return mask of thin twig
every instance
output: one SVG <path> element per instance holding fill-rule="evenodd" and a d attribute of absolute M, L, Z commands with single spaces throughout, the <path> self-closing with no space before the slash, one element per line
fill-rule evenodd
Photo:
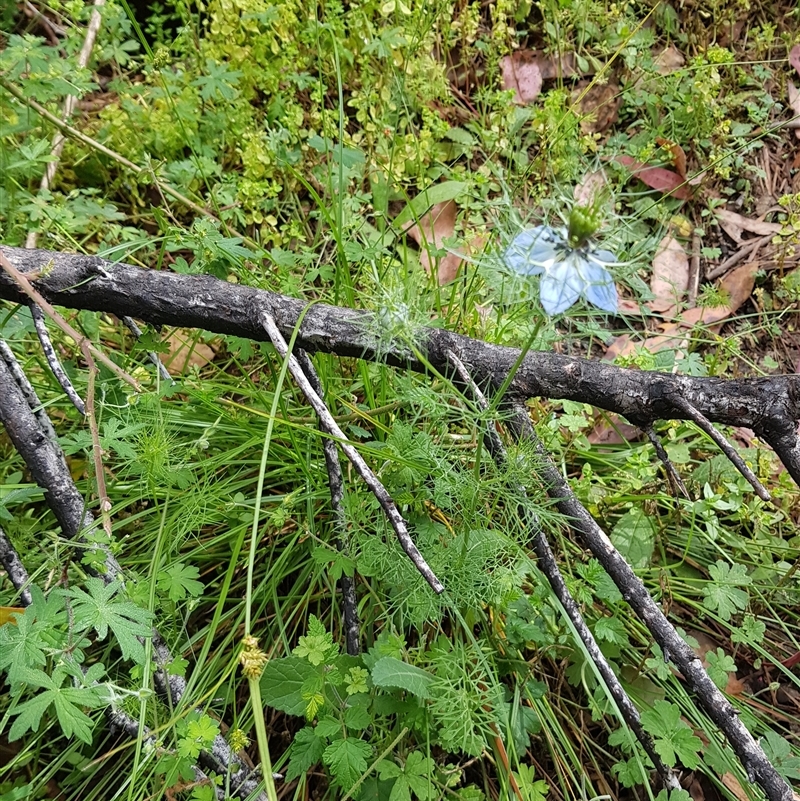
<path fill-rule="evenodd" d="M 548 494 L 557 501 L 558 508 L 611 577 L 626 601 L 646 626 L 661 648 L 666 660 L 672 660 L 696 695 L 700 705 L 725 735 L 746 771 L 751 782 L 759 784 L 769 801 L 793 801 L 791 788 L 770 762 L 760 745 L 740 720 L 737 711 L 708 676 L 699 658 L 680 636 L 629 565 L 614 547 L 608 537 L 576 497 L 536 435 L 526 409 L 519 408 L 511 422 L 515 437 L 529 441 L 538 457 L 537 470 L 547 487 Z"/>
<path fill-rule="evenodd" d="M 33 601 L 29 590 L 30 578 L 14 547 L 0 525 L 0 564 L 5 570 L 11 583 L 18 592 L 20 601 L 23 606 L 29 606 Z"/>
<path fill-rule="evenodd" d="M 648 437 L 665 469 L 669 481 L 675 494 L 681 493 L 686 499 L 691 498 L 685 485 L 665 450 L 658 436 L 654 430 L 652 424 L 643 426 L 644 431 Z"/>
<path fill-rule="evenodd" d="M 23 10 L 26 15 L 35 20 L 44 28 L 48 35 L 51 44 L 55 46 L 59 44 L 58 36 L 66 36 L 67 32 L 63 26 L 59 25 L 48 18 L 37 9 L 31 1 L 27 0 L 23 4 Z"/>
<path fill-rule="evenodd" d="M 172 377 L 156 353 L 152 351 L 148 351 L 147 356 L 158 372 L 161 379 L 167 383 L 174 386 L 176 382 Z M 124 315 L 121 319 L 123 323 L 136 338 L 137 340 L 141 338 L 143 334 L 142 330 L 130 316 Z"/>
<path fill-rule="evenodd" d="M 0 418 L 10 439 L 22 457 L 36 482 L 44 490 L 47 502 L 57 519 L 66 537 L 76 541 L 91 542 L 91 547 L 99 547 L 105 556 L 102 570 L 90 570 L 107 584 L 122 579 L 121 567 L 106 544 L 97 545 L 95 538 L 89 536 L 97 527 L 95 519 L 87 509 L 85 502 L 74 483 L 59 445 L 42 430 L 23 391 L 17 383 L 11 370 L 3 357 L 0 361 Z M 221 735 L 217 735 L 210 750 L 200 752 L 199 761 L 205 768 L 230 777 L 230 786 L 236 794 L 243 798 L 251 797 L 259 782 L 251 776 L 252 770 L 241 762 Z M 178 706 L 186 690 L 186 682 L 183 677 L 169 673 L 167 667 L 174 658 L 156 629 L 152 636 L 154 660 L 157 667 L 153 677 L 156 690 L 173 706 Z"/>
<path fill-rule="evenodd" d="M 35 303 L 69 336 L 82 348 L 84 341 L 89 351 L 118 377 L 130 385 L 138 392 L 142 391 L 140 384 L 133 378 L 120 368 L 108 357 L 97 348 L 83 335 L 73 328 L 33 286 L 27 276 L 15 268 L 2 252 L 0 252 L 0 266 L 9 276 L 29 299 Z"/>
<path fill-rule="evenodd" d="M 287 345 L 273 317 L 265 311 L 260 316 L 262 324 L 279 355 L 288 361 L 289 370 L 308 401 L 319 417 L 322 424 L 329 433 L 337 439 L 338 443 L 381 506 L 389 521 L 403 550 L 432 589 L 437 593 L 443 592 L 444 587 L 435 575 L 415 545 L 404 520 L 388 492 L 355 448 L 351 445 L 322 400 L 312 387 L 294 355 L 290 353 Z"/>
<path fill-rule="evenodd" d="M 663 786 L 671 790 L 680 790 L 680 784 L 673 772 L 663 761 L 655 749 L 652 738 L 643 728 L 638 710 L 631 700 L 603 654 L 584 619 L 576 602 L 570 593 L 540 522 L 532 510 L 524 486 L 518 485 L 513 488 L 521 500 L 518 505 L 519 518 L 526 522 L 533 535 L 532 544 L 538 559 L 538 565 L 547 578 L 555 595 L 574 627 L 618 707 L 624 720 L 636 737 L 651 760 L 662 781 Z M 485 411 L 490 407 L 481 390 L 475 383 L 466 367 L 453 351 L 448 351 L 447 357 L 456 369 L 461 380 L 468 388 L 479 408 Z M 490 454 L 496 463 L 501 466 L 507 463 L 506 450 L 493 423 L 489 421 L 483 428 L 483 436 Z"/>
<path fill-rule="evenodd" d="M 683 397 L 679 396 L 674 399 L 674 403 L 700 428 L 708 435 L 752 486 L 759 497 L 765 501 L 770 501 L 771 497 L 769 493 L 728 440 L 715 428 L 711 422 Z"/>
<path fill-rule="evenodd" d="M 336 445 L 332 439 L 326 436 L 323 440 L 323 451 L 327 469 L 333 514 L 336 547 L 340 551 L 347 552 L 347 544 L 346 519 L 342 503 L 344 495 L 344 479 Z M 352 656 L 361 654 L 360 641 L 360 628 L 354 582 L 353 578 L 343 573 L 339 581 L 342 597 L 343 615 L 347 653 Z M 297 348 L 294 354 L 313 389 L 321 399 L 323 395 L 323 388 L 312 361 L 306 351 Z M 320 421 L 320 428 L 330 434 L 324 427 Z"/>
<path fill-rule="evenodd" d="M 762 246 L 772 239 L 771 234 L 746 243 L 735 253 L 723 262 L 709 271 L 706 276 L 706 280 L 713 280 L 723 275 L 739 263 L 749 256 L 754 256 Z"/>
<path fill-rule="evenodd" d="M 700 262 L 702 241 L 699 235 L 695 233 L 692 238 L 692 247 L 689 271 L 687 302 L 688 308 L 694 308 L 699 290 L 700 274 Z"/>
<path fill-rule="evenodd" d="M 83 417 L 86 413 L 86 406 L 78 394 L 60 361 L 57 353 L 47 330 L 43 311 L 36 303 L 30 302 L 29 308 L 44 356 L 54 376 L 70 401 Z"/>

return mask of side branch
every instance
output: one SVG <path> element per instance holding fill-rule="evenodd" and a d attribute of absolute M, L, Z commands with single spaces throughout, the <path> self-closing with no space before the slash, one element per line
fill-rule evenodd
<path fill-rule="evenodd" d="M 641 427 L 659 419 L 691 419 L 676 399 L 681 398 L 709 422 L 746 426 L 769 437 L 796 482 L 800 483 L 800 444 L 791 429 L 800 416 L 800 375 L 730 381 L 624 369 L 608 364 L 545 352 L 527 353 L 507 390 L 514 399 L 541 397 L 584 402 L 621 415 Z M 187 276 L 117 264 L 94 257 L 0 246 L 0 252 L 23 273 L 34 273 L 37 292 L 53 304 L 129 316 L 155 324 L 198 328 L 260 341 L 270 341 L 262 324 L 263 314 L 273 317 L 283 337 L 290 336 L 307 305 L 304 301 L 204 276 Z M 371 313 L 316 303 L 304 316 L 296 341 L 297 346 L 310 352 L 320 351 L 373 360 L 380 358 L 388 363 L 424 372 L 427 368 L 402 341 L 381 341 Z M 519 356 L 519 349 L 497 346 L 440 329 L 427 328 L 416 333 L 413 345 L 423 353 L 428 364 L 441 371 L 453 370 L 447 359 L 448 350 L 458 354 L 479 387 L 501 386 Z M 0 275 L 0 298 L 24 302 L 20 289 L 7 275 Z"/>

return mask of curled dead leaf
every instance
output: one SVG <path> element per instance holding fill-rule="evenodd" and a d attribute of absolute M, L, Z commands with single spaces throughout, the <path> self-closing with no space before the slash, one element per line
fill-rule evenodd
<path fill-rule="evenodd" d="M 689 279 L 689 259 L 680 243 L 672 235 L 668 235 L 660 242 L 653 261 L 653 269 L 650 286 L 652 292 L 655 298 L 646 304 L 650 309 L 656 312 L 663 312 L 676 307 L 688 289 Z"/>
<path fill-rule="evenodd" d="M 629 156 L 616 156 L 616 161 L 629 168 L 634 176 L 651 188 L 680 199 L 687 200 L 691 197 L 691 189 L 677 173 L 662 167 L 652 167 L 641 163 Z"/>
<path fill-rule="evenodd" d="M 407 230 L 407 234 L 420 246 L 419 258 L 426 272 L 430 274 L 435 264 L 439 284 L 444 284 L 454 279 L 462 261 L 462 257 L 455 253 L 449 252 L 440 258 L 431 255 L 431 251 L 437 250 L 443 247 L 445 240 L 455 235 L 455 228 L 457 208 L 455 200 L 449 200 L 435 205 L 424 215 L 420 219 L 419 223 L 412 226 Z"/>
<path fill-rule="evenodd" d="M 513 90 L 515 94 L 514 101 L 521 105 L 529 104 L 537 98 L 542 88 L 543 79 L 539 64 L 532 51 L 521 50 L 501 58 L 501 85 L 504 90 Z"/>
<path fill-rule="evenodd" d="M 606 84 L 592 83 L 588 81 L 580 81 L 572 93 L 572 101 L 581 118 L 580 125 L 584 133 L 601 133 L 609 128 L 616 122 L 622 99 L 620 88 L 617 84 L 610 82 Z"/>

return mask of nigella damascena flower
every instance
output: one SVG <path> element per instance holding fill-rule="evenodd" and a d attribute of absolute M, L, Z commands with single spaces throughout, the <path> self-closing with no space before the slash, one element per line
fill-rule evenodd
<path fill-rule="evenodd" d="M 567 310 L 582 296 L 598 308 L 616 313 L 618 305 L 617 291 L 613 279 L 605 266 L 617 262 L 614 254 L 607 250 L 598 250 L 587 236 L 577 236 L 566 228 L 558 229 L 541 225 L 520 233 L 512 240 L 503 257 L 506 264 L 509 268 L 522 275 L 542 275 L 540 286 L 540 299 L 545 312 L 551 316 Z"/>

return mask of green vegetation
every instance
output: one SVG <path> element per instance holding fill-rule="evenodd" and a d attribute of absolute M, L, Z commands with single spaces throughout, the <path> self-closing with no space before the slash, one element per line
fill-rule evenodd
<path fill-rule="evenodd" d="M 525 2 L 227 0 L 159 5 L 135 13 L 124 0 L 107 3 L 89 69 L 76 66 L 92 7 L 75 0 L 33 4 L 51 21 L 44 27 L 11 5 L 0 11 L 0 242 L 20 247 L 33 229 L 42 248 L 89 253 L 158 269 L 207 274 L 300 298 L 374 310 L 376 349 L 398 339 L 414 347 L 421 326 L 444 327 L 494 343 L 599 358 L 617 334 L 632 337 L 617 364 L 723 378 L 795 372 L 800 279 L 791 269 L 796 257 L 800 193 L 774 178 L 795 133 L 781 126 L 790 50 L 797 16 L 746 2 L 715 2 L 706 9 L 588 0 Z M 215 798 L 212 783 L 194 783 L 192 767 L 218 734 L 265 765 L 256 725 L 265 722 L 278 797 L 369 801 L 654 798 L 652 769 L 535 564 L 514 487 L 523 483 L 594 635 L 637 705 L 662 759 L 728 800 L 757 795 L 736 759 L 596 560 L 589 558 L 531 477 L 532 453 L 510 445 L 507 466 L 495 467 L 480 440 L 485 417 L 442 376 L 421 376 L 354 359 L 314 356 L 329 408 L 392 495 L 447 592 L 436 597 L 405 557 L 367 487 L 345 468 L 347 548 L 338 551 L 320 431 L 271 346 L 199 331 L 149 331 L 137 342 L 111 317 L 78 311 L 69 320 L 147 388 L 137 396 L 107 370 L 99 374 L 96 403 L 113 530 L 108 546 L 124 568 L 125 587 L 90 576 L 103 552 L 67 541 L 8 440 L 0 436 L 0 521 L 32 577 L 33 604 L 0 630 L 0 799 L 95 799 Z M 704 433 L 688 422 L 666 422 L 656 429 L 690 493 L 675 497 L 647 439 L 598 444 L 599 432 L 621 426 L 582 403 L 531 401 L 537 431 L 583 502 L 693 645 L 786 779 L 800 781 L 796 670 L 783 665 L 800 643 L 797 489 L 772 452 L 744 431 L 727 432 L 774 498 L 765 504 Z M 570 218 L 574 188 L 604 170 L 603 221 L 583 220 L 620 259 L 613 278 L 636 312 L 613 316 L 581 303 L 549 319 L 538 304 L 537 279 L 513 274 L 502 263 L 503 249 L 523 227 Z M 771 214 L 777 254 L 736 309 L 733 286 L 701 285 L 697 308 L 732 307 L 712 324 L 689 325 L 672 348 L 641 346 L 680 317 L 685 305 L 660 316 L 647 307 L 654 254 L 668 231 L 712 266 L 729 255 L 714 212 L 729 202 L 748 218 Z M 91 436 L 44 364 L 28 310 L 4 303 L 0 326 L 55 423 L 77 485 L 99 516 Z M 152 624 L 176 656 L 169 670 L 187 679 L 187 692 L 174 709 L 153 693 Z M 540 53 L 541 93 L 522 104 L 502 71 L 503 58 L 530 48 Z M 36 109 L 58 115 L 70 93 L 82 98 L 65 145 L 52 186 L 39 192 L 55 129 Z M 337 580 L 355 576 L 364 654 L 345 656 Z M 254 634 L 268 658 L 261 682 L 246 682 L 238 668 L 242 637 Z M 155 733 L 155 743 L 111 735 L 102 712 L 120 708 Z M 86 396 L 87 371 L 74 342 L 52 331 L 78 393 Z M 670 196 L 632 177 L 632 162 L 667 169 L 681 187 Z M 178 383 L 160 382 L 144 356 L 161 352 Z M 440 285 L 436 275 L 456 252 L 460 272 Z M 1 579 L 0 606 L 20 605 L 9 582 Z M 213 774 L 210 781 L 224 793 L 229 777 Z"/>

